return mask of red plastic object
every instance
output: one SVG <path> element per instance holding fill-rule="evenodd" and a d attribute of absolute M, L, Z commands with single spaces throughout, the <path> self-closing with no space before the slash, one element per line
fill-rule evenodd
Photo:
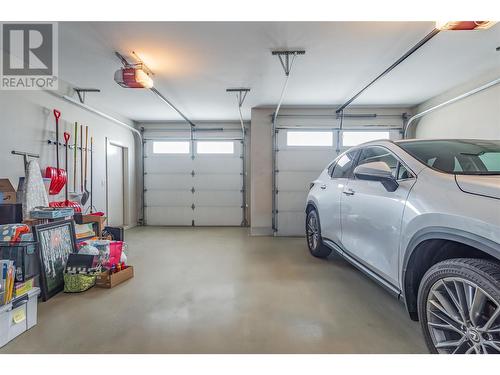
<path fill-rule="evenodd" d="M 110 244 L 110 251 L 108 263 L 107 261 L 104 265 L 104 266 L 110 268 L 117 265 L 119 263 L 120 263 L 122 251 L 123 251 L 123 244 L 125 244 L 121 241 L 111 241 Z"/>
<path fill-rule="evenodd" d="M 53 112 L 55 118 L 56 126 L 56 158 L 57 168 L 51 167 L 47 167 L 45 173 L 45 177 L 52 179 L 49 188 L 49 194 L 54 195 L 58 194 L 62 189 L 66 183 L 67 179 L 67 174 L 65 170 L 60 168 L 59 167 L 59 119 L 61 115 L 60 111 L 54 109 Z"/>
<path fill-rule="evenodd" d="M 62 208 L 69 207 L 73 208 L 75 212 L 80 213 L 82 210 L 81 206 L 76 202 L 72 201 L 60 201 L 56 202 L 51 202 L 49 203 L 49 207 L 58 208 Z"/>
<path fill-rule="evenodd" d="M 82 209 L 79 203 L 74 201 L 70 201 L 68 198 L 68 186 L 66 182 L 65 185 L 65 200 L 61 202 L 52 202 L 48 205 L 51 207 L 69 207 L 73 208 L 75 212 L 81 212 Z M 64 132 L 65 146 L 65 169 L 69 168 L 68 167 L 68 145 L 70 137 L 70 133 Z"/>

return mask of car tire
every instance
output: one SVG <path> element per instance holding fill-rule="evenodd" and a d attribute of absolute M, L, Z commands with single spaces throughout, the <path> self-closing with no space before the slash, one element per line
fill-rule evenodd
<path fill-rule="evenodd" d="M 306 218 L 306 240 L 310 253 L 314 256 L 320 258 L 327 258 L 331 254 L 332 250 L 324 244 L 321 235 L 321 228 L 318 214 L 316 210 L 312 209 L 307 213 Z"/>
<path fill-rule="evenodd" d="M 500 353 L 500 264 L 484 259 L 458 258 L 440 262 L 431 267 L 422 278 L 418 293 L 418 312 L 426 344 L 431 353 L 450 354 L 485 354 Z"/>

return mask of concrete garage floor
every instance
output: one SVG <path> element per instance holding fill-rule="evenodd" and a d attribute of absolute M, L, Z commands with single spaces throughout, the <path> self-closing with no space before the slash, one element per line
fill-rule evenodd
<path fill-rule="evenodd" d="M 82 294 L 60 294 L 39 306 L 39 324 L 1 349 L 0 353 L 426 353 L 418 323 L 409 320 L 403 305 L 377 285 L 342 260 L 318 260 L 309 255 L 303 239 L 293 238 L 249 237 L 245 228 L 175 228 L 141 227 L 126 231 L 126 239 L 129 244 L 129 261 L 135 268 L 135 278 L 111 290 L 94 288 Z"/>

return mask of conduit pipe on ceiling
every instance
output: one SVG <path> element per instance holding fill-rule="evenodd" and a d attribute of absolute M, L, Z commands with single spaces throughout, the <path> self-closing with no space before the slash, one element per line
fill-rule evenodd
<path fill-rule="evenodd" d="M 500 77 L 476 88 L 444 102 L 427 109 L 411 117 L 405 127 L 404 132 L 403 138 L 407 138 L 410 127 L 414 121 L 424 116 L 429 113 L 448 105 L 475 94 L 491 87 L 495 85 L 500 83 Z"/>

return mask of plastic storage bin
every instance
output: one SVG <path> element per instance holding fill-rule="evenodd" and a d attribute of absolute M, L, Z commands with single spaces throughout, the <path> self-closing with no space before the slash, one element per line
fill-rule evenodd
<path fill-rule="evenodd" d="M 0 307 L 0 348 L 12 340 L 37 324 L 37 310 L 38 296 L 40 293 L 40 288 L 34 288 L 26 294 L 13 300 L 9 303 Z"/>

